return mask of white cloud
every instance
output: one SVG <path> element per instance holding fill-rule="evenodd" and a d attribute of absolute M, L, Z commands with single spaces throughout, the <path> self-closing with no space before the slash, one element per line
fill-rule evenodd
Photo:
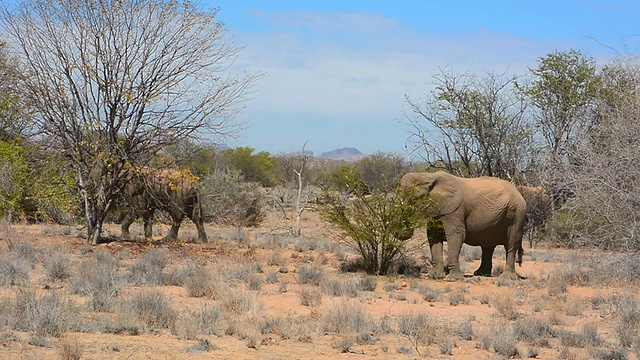
<path fill-rule="evenodd" d="M 407 135 L 396 121 L 402 114 L 404 93 L 415 99 L 430 91 L 431 76 L 439 70 L 446 67 L 456 72 L 479 72 L 483 70 L 523 74 L 529 66 L 535 66 L 536 59 L 551 51 L 568 48 L 567 44 L 551 41 L 535 41 L 483 30 L 470 33 L 439 35 L 421 33 L 405 27 L 394 19 L 367 13 L 335 13 L 282 12 L 278 13 L 256 13 L 257 19 L 266 25 L 268 31 L 259 33 L 236 33 L 238 42 L 247 46 L 237 63 L 238 68 L 264 71 L 268 76 L 257 85 L 258 91 L 240 118 L 253 125 L 248 132 L 246 142 L 249 146 L 274 152 L 295 149 L 299 140 L 295 133 L 289 137 L 297 141 L 287 145 L 285 138 L 274 143 L 268 132 L 284 133 L 288 118 L 291 122 L 309 119 L 320 122 L 327 128 L 353 124 L 355 133 L 348 138 L 352 143 L 343 145 L 358 147 L 362 152 L 402 150 Z M 322 151 L 332 150 L 331 139 L 319 138 L 327 134 L 314 130 L 310 144 Z M 384 133 L 371 132 L 368 126 L 384 126 Z M 369 129 L 358 133 L 358 126 Z"/>

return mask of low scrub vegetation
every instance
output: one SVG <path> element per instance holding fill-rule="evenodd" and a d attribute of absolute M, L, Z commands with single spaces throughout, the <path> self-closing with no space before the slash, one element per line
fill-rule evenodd
<path fill-rule="evenodd" d="M 198 353 L 235 357 L 241 353 L 228 354 L 229 345 L 239 341 L 240 347 L 261 353 L 284 342 L 295 343 L 303 349 L 320 348 L 329 354 L 371 352 L 418 356 L 456 356 L 463 351 L 478 351 L 497 357 L 633 358 L 640 343 L 640 306 L 635 291 L 640 284 L 622 271 L 635 256 L 602 255 L 597 263 L 590 253 L 539 249 L 525 256 L 545 258 L 543 270 L 525 259 L 527 278 L 504 284 L 497 278 L 472 277 L 456 283 L 434 281 L 418 275 L 347 273 L 340 271 L 340 262 L 359 257 L 360 253 L 329 243 L 324 235 L 315 246 L 310 236 L 303 242 L 263 242 L 259 232 L 244 243 L 225 238 L 203 245 L 174 244 L 150 249 L 134 243 L 123 243 L 101 248 L 66 247 L 56 244 L 37 246 L 14 242 L 1 257 L 0 341 L 8 349 L 52 349 L 47 354 L 64 358 L 92 357 L 94 346 L 84 341 L 77 333 L 112 333 L 117 344 L 103 347 L 116 353 L 127 347 L 132 336 L 175 341 L 175 354 Z M 477 257 L 460 258 L 467 272 L 477 267 Z M 422 252 L 409 253 L 421 262 Z"/>

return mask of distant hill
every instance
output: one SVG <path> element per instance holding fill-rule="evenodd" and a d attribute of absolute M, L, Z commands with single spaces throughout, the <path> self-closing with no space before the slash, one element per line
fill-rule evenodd
<path fill-rule="evenodd" d="M 349 162 L 354 162 L 359 160 L 365 156 L 365 155 L 361 153 L 358 149 L 354 148 L 350 148 L 346 148 L 338 149 L 320 154 L 318 157 L 320 158 L 336 160 L 341 160 Z"/>

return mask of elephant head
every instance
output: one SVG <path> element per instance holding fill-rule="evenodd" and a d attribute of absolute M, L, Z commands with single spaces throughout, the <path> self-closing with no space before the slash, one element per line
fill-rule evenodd
<path fill-rule="evenodd" d="M 408 173 L 404 175 L 400 181 L 400 186 L 411 187 L 417 189 L 419 195 L 429 194 L 436 206 L 435 215 L 445 215 L 454 212 L 462 203 L 464 199 L 464 195 L 459 186 L 452 182 L 450 178 L 442 175 L 441 171 L 434 173 Z"/>

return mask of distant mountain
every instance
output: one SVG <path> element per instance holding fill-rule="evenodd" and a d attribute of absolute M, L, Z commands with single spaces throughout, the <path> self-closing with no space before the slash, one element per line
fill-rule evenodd
<path fill-rule="evenodd" d="M 320 158 L 336 160 L 341 160 L 349 162 L 354 162 L 359 160 L 365 156 L 365 155 L 361 153 L 358 149 L 354 148 L 341 148 L 343 149 L 338 149 L 320 154 L 318 157 Z"/>

